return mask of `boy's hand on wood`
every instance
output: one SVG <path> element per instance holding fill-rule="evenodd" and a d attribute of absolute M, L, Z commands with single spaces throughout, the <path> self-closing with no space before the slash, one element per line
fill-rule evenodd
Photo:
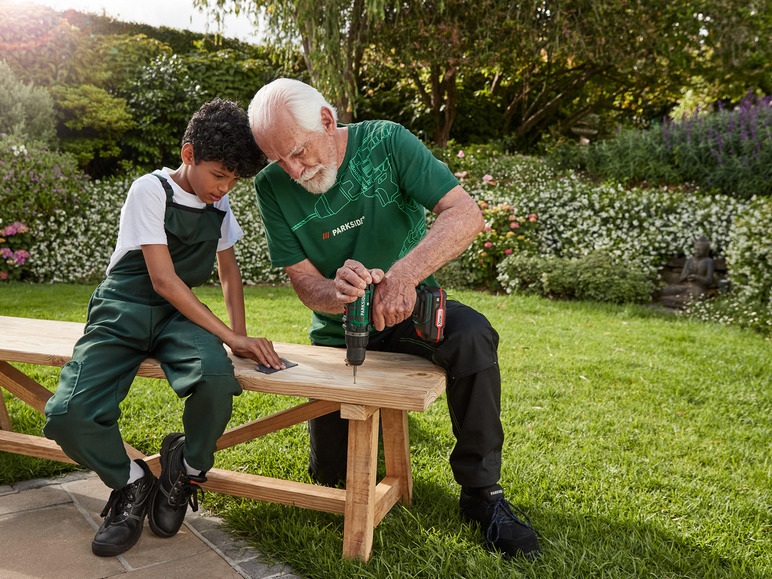
<path fill-rule="evenodd" d="M 277 369 L 285 369 L 285 366 L 274 349 L 272 342 L 264 338 L 253 338 L 245 336 L 240 336 L 229 345 L 234 354 L 240 357 L 251 359 L 265 366 Z"/>

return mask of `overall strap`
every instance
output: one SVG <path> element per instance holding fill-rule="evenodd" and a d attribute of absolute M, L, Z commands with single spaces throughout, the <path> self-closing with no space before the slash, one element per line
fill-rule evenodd
<path fill-rule="evenodd" d="M 167 197 L 167 202 L 166 204 L 167 208 L 174 207 L 187 211 L 201 213 L 206 211 L 213 212 L 216 214 L 225 217 L 226 212 L 211 205 L 206 205 L 203 209 L 198 209 L 178 204 L 173 201 L 173 190 L 167 179 L 163 176 L 156 173 L 153 173 L 161 182 Z"/>
<path fill-rule="evenodd" d="M 167 206 L 172 205 L 173 203 L 173 190 L 167 179 L 163 176 L 156 173 L 152 174 L 157 177 L 160 181 L 166 193 L 167 199 Z"/>

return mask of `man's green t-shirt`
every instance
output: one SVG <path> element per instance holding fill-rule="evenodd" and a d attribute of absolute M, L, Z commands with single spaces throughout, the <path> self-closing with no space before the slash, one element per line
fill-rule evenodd
<path fill-rule="evenodd" d="M 426 233 L 425 208 L 432 209 L 447 192 L 458 185 L 458 181 L 443 162 L 438 161 L 418 139 L 402 126 L 388 121 L 367 121 L 348 125 L 348 142 L 345 157 L 339 169 L 336 184 L 323 195 L 312 194 L 294 181 L 274 162 L 257 175 L 255 182 L 258 204 L 267 239 L 273 267 L 285 267 L 309 259 L 325 277 L 332 279 L 347 258 L 354 259 L 370 269 L 379 268 L 385 271 L 417 245 Z M 341 315 L 314 312 L 310 336 L 313 341 L 325 345 L 340 345 L 344 343 Z"/>

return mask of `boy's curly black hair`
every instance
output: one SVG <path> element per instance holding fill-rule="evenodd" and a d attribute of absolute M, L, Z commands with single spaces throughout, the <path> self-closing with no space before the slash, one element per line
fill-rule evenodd
<path fill-rule="evenodd" d="M 252 178 L 267 164 L 265 156 L 256 144 L 250 128 L 247 114 L 236 102 L 217 98 L 206 103 L 192 116 L 182 139 L 182 145 L 189 142 L 193 147 L 195 162 L 221 161 L 226 168 L 240 178 Z"/>

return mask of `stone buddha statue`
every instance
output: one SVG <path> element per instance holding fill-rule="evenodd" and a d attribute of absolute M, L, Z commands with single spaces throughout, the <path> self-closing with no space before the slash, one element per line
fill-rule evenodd
<path fill-rule="evenodd" d="M 710 256 L 710 243 L 706 237 L 702 236 L 694 242 L 694 255 L 687 259 L 681 272 L 678 283 L 669 285 L 662 290 L 660 301 L 665 306 L 675 308 L 682 308 L 707 294 L 707 290 L 714 282 L 714 261 Z"/>

